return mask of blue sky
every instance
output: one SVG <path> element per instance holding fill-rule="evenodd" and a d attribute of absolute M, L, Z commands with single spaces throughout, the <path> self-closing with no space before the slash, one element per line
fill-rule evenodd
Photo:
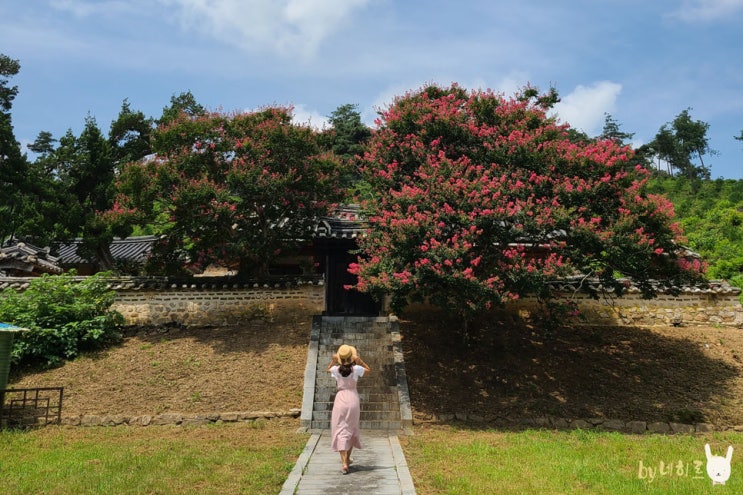
<path fill-rule="evenodd" d="M 743 129 L 743 0 L 130 0 L 3 0 L 0 4 L 0 52 L 20 61 L 21 73 L 10 81 L 20 89 L 12 110 L 15 137 L 24 144 L 33 141 L 40 130 L 50 131 L 57 139 L 69 128 L 78 135 L 88 114 L 94 117 L 105 133 L 127 99 L 133 109 L 158 118 L 172 96 L 189 90 L 207 109 L 229 111 L 253 110 L 268 105 L 294 105 L 296 120 L 319 126 L 341 104 L 355 103 L 368 123 L 395 97 L 430 82 L 448 86 L 453 81 L 468 89 L 489 88 L 509 96 L 527 83 L 545 90 L 554 85 L 563 99 L 555 110 L 560 119 L 593 136 L 601 133 L 605 113 L 610 113 L 626 132 L 635 132 L 635 145 L 650 141 L 661 126 L 689 107 L 693 119 L 708 122 L 710 146 L 720 154 L 704 158 L 714 177 L 743 179 L 743 142 L 734 139 Z"/>

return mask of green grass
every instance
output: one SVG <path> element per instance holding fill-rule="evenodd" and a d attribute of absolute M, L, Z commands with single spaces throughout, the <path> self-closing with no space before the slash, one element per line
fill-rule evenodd
<path fill-rule="evenodd" d="M 29 432 L 0 431 L 0 494 L 44 494 L 48 495 L 89 494 L 183 494 L 188 493 L 211 494 L 277 494 L 307 440 L 307 435 L 296 434 L 296 424 L 277 426 L 241 424 L 194 427 L 146 427 L 77 428 L 49 427 Z"/>
<path fill-rule="evenodd" d="M 454 427 L 418 428 L 415 435 L 402 439 L 407 462 L 419 495 L 492 493 L 505 494 L 695 494 L 743 493 L 743 433 L 717 433 L 700 436 L 629 435 L 581 431 L 561 432 L 532 430 L 519 432 L 480 431 Z M 734 445 L 731 476 L 726 485 L 713 485 L 706 473 L 705 443 L 710 443 L 713 454 L 724 456 L 728 445 Z M 660 474 L 662 462 L 664 474 Z"/>
<path fill-rule="evenodd" d="M 522 494 L 704 494 L 743 493 L 743 433 L 713 433 L 698 436 L 624 435 L 616 433 L 535 431 L 509 432 L 445 426 L 416 428 L 414 436 L 400 437 L 418 495 Z M 0 431 L 0 494 L 160 494 L 277 494 L 308 438 L 296 433 L 296 422 L 269 421 L 194 427 L 50 427 L 28 432 Z M 706 473 L 705 443 L 710 443 L 714 454 L 724 455 L 728 445 L 734 446 L 731 477 L 725 486 L 713 486 Z M 659 473 L 662 462 L 665 474 Z"/>

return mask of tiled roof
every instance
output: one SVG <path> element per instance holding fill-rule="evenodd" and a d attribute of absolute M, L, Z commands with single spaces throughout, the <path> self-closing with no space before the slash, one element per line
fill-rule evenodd
<path fill-rule="evenodd" d="M 114 290 L 124 291 L 181 289 L 186 290 L 201 290 L 216 289 L 220 290 L 241 289 L 279 289 L 310 285 L 324 286 L 324 279 L 322 275 L 307 275 L 303 276 L 293 276 L 273 277 L 263 280 L 249 280 L 241 281 L 228 277 L 198 277 L 183 279 L 164 277 L 113 277 L 108 279 L 109 287 Z M 6 288 L 13 288 L 19 290 L 25 290 L 33 280 L 32 278 L 20 277 L 0 277 L 0 291 Z M 87 277 L 74 277 L 78 280 L 83 280 Z"/>
<path fill-rule="evenodd" d="M 113 259 L 119 261 L 124 261 L 145 262 L 151 251 L 154 243 L 158 238 L 157 236 L 135 236 L 123 239 L 115 238 L 110 245 L 110 249 Z M 90 262 L 77 254 L 77 249 L 81 242 L 81 239 L 76 239 L 70 243 L 60 245 L 58 249 L 58 255 L 61 264 L 66 265 L 78 264 Z"/>
<path fill-rule="evenodd" d="M 730 295 L 737 295 L 741 293 L 741 289 L 730 285 L 726 280 L 712 280 L 707 282 L 694 285 L 686 285 L 670 288 L 659 282 L 653 283 L 658 294 L 662 294 L 671 293 L 676 290 L 681 294 L 707 294 Z M 585 279 L 581 277 L 571 277 L 551 282 L 550 286 L 557 291 L 566 292 L 576 291 L 582 288 L 602 292 L 613 293 L 614 289 L 603 286 L 598 279 Z M 638 294 L 643 291 L 629 279 L 623 279 L 627 286 L 626 293 L 631 294 Z"/>
<path fill-rule="evenodd" d="M 42 249 L 27 243 L 18 242 L 10 246 L 0 249 L 0 271 L 15 272 L 22 272 L 31 274 L 48 273 L 55 274 L 62 273 L 63 269 L 58 266 L 59 258 L 49 254 L 48 248 Z"/>
<path fill-rule="evenodd" d="M 353 239 L 364 236 L 368 228 L 368 224 L 362 217 L 360 211 L 360 206 L 351 204 L 338 207 L 331 216 L 321 218 L 315 228 L 315 237 L 320 238 L 345 239 Z"/>

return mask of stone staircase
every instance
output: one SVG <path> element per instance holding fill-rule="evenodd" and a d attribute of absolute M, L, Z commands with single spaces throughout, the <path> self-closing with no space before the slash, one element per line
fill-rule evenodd
<path fill-rule="evenodd" d="M 365 362 L 371 367 L 372 372 L 358 380 L 358 389 L 361 402 L 360 428 L 372 430 L 398 430 L 412 427 L 412 416 L 397 321 L 396 317 L 365 317 L 315 316 L 313 320 L 308 357 L 305 371 L 304 394 L 301 421 L 303 428 L 314 430 L 329 429 L 333 402 L 336 391 L 335 381 L 326 370 L 332 355 L 342 343 L 355 346 Z"/>

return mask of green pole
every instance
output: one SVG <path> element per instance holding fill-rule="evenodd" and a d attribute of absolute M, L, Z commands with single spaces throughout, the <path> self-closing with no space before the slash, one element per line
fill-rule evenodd
<path fill-rule="evenodd" d="M 9 373 L 12 347 L 13 343 L 13 333 L 0 331 L 0 390 L 6 390 Z"/>

